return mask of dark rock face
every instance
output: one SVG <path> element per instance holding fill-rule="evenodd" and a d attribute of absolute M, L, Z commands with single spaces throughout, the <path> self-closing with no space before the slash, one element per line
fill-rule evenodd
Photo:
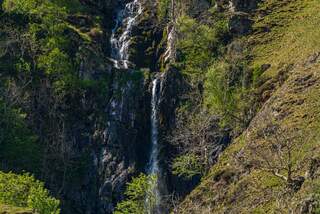
<path fill-rule="evenodd" d="M 253 23 L 253 22 L 250 18 L 250 12 L 256 9 L 259 0 L 232 0 L 230 6 L 231 6 L 230 10 L 232 10 L 233 14 L 230 19 L 230 30 L 232 34 L 237 35 L 245 35 L 251 32 L 251 27 Z"/>
<path fill-rule="evenodd" d="M 251 11 L 257 8 L 257 6 L 260 1 L 261 0 L 231 0 L 232 4 L 236 11 L 250 12 Z"/>
<path fill-rule="evenodd" d="M 317 209 L 319 206 L 319 202 L 316 196 L 314 195 L 311 196 L 301 201 L 297 206 L 295 210 L 290 213 L 307 214 L 312 214 L 317 213 Z"/>
<path fill-rule="evenodd" d="M 172 179 L 169 160 L 173 157 L 176 152 L 174 146 L 170 144 L 167 138 L 175 124 L 176 120 L 175 115 L 175 111 L 178 105 L 179 101 L 179 96 L 183 90 L 184 84 L 182 76 L 178 70 L 172 67 L 168 67 L 166 71 L 162 74 L 161 79 L 160 97 L 159 108 L 159 138 L 162 149 L 160 155 L 160 164 L 163 172 L 163 176 L 165 180 L 166 186 L 166 191 L 172 193 L 173 191 L 172 185 L 177 184 Z"/>
<path fill-rule="evenodd" d="M 251 32 L 251 26 L 253 22 L 249 17 L 248 14 L 240 13 L 235 13 L 230 19 L 229 25 L 230 27 L 230 32 L 234 35 L 245 35 Z"/>
<path fill-rule="evenodd" d="M 158 45 L 161 42 L 163 30 L 158 26 L 158 22 L 156 12 L 156 8 L 152 1 L 142 1 L 143 12 L 138 19 L 138 25 L 133 28 L 132 34 L 133 36 L 131 40 L 131 44 L 129 53 L 130 57 L 129 57 L 131 62 L 134 62 L 137 68 L 149 68 L 153 71 L 157 70 L 156 69 L 157 59 L 159 58 Z"/>
<path fill-rule="evenodd" d="M 187 14 L 192 17 L 196 17 L 200 15 L 205 11 L 206 11 L 210 8 L 211 4 L 211 1 L 207 0 L 192 0 L 187 4 L 194 5 L 188 9 Z"/>
<path fill-rule="evenodd" d="M 160 96 L 159 112 L 160 112 L 159 118 L 160 128 L 160 140 L 162 147 L 160 160 L 167 186 L 167 191 L 170 193 L 174 193 L 179 196 L 183 197 L 192 191 L 193 188 L 200 182 L 201 176 L 194 176 L 189 179 L 184 179 L 178 176 L 172 174 L 170 161 L 177 156 L 178 152 L 176 146 L 171 144 L 170 140 L 168 138 L 176 125 L 176 109 L 179 104 L 179 97 L 186 92 L 188 86 L 184 81 L 180 72 L 173 67 L 169 66 L 164 74 L 162 74 L 162 78 Z M 218 118 L 212 118 L 210 129 L 210 139 L 207 146 L 208 152 L 208 164 L 213 165 L 217 160 L 219 155 L 226 147 L 230 143 L 231 139 L 229 136 L 229 130 L 221 130 L 218 125 Z"/>
<path fill-rule="evenodd" d="M 114 210 L 116 204 L 123 199 L 123 193 L 127 182 L 138 173 L 144 171 L 144 167 L 148 159 L 149 135 L 149 118 L 150 104 L 150 96 L 148 90 L 148 84 L 140 72 L 127 70 L 123 71 L 111 69 L 109 74 L 110 82 L 108 86 L 108 94 L 105 98 L 104 110 L 99 106 L 94 103 L 87 102 L 84 108 L 92 109 L 91 111 L 100 111 L 99 115 L 93 116 L 92 122 L 87 127 L 83 127 L 73 134 L 76 137 L 74 145 L 70 145 L 70 157 L 75 164 L 75 173 L 71 180 L 67 180 L 62 195 L 62 213 L 73 213 L 111 214 Z M 88 72 L 91 70 L 86 67 L 83 72 Z"/>
<path fill-rule="evenodd" d="M 149 110 L 149 95 L 145 87 L 143 77 L 134 71 L 117 71 L 114 75 L 114 81 L 112 85 L 112 95 L 107 108 L 107 127 L 104 133 L 104 142 L 102 146 L 98 157 L 99 161 L 99 179 L 100 183 L 99 192 L 99 213 L 112 213 L 115 204 L 124 198 L 122 194 L 125 189 L 125 184 L 129 181 L 130 177 L 142 171 L 147 159 L 149 139 L 149 124 L 149 117 L 147 117 Z"/>
<path fill-rule="evenodd" d="M 163 137 L 166 130 L 167 131 L 174 127 L 175 123 L 175 110 L 178 104 L 178 98 L 184 87 L 184 83 L 182 77 L 182 76 L 178 70 L 172 67 L 169 67 L 162 76 L 162 85 L 160 93 L 160 107 L 159 105 L 160 111 L 160 116 L 159 121 L 160 119 L 160 125 L 163 132 Z"/>

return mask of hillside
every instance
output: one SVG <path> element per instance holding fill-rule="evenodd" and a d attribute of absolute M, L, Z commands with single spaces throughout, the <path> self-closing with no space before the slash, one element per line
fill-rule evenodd
<path fill-rule="evenodd" d="M 268 69 L 261 74 L 263 81 L 257 90 L 257 94 L 261 96 L 261 100 L 266 100 L 250 123 L 249 127 L 223 152 L 216 165 L 211 168 L 210 173 L 202 180 L 200 185 L 188 195 L 179 207 L 177 213 L 285 213 L 289 210 L 294 213 L 318 213 L 319 171 L 318 165 L 319 159 L 319 104 L 320 84 L 319 75 L 320 61 L 319 52 L 320 44 L 318 39 L 320 31 L 316 24 L 320 21 L 318 1 L 266 1 L 259 6 L 254 16 L 253 33 L 240 39 L 248 42 L 252 60 L 250 65 L 254 68 L 264 65 L 270 65 Z M 278 174 L 288 175 L 288 166 L 292 165 L 291 182 L 275 174 L 278 167 Z M 287 142 L 292 143 L 291 148 L 286 148 Z M 287 156 L 290 149 L 292 157 Z M 277 131 L 272 130 L 275 126 Z"/>

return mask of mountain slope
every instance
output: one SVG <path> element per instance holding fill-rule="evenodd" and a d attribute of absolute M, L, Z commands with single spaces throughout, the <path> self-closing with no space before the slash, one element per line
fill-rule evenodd
<path fill-rule="evenodd" d="M 239 39 L 249 43 L 249 51 L 252 58 L 250 65 L 258 77 L 256 94 L 260 97 L 262 106 L 246 130 L 231 145 L 221 156 L 218 162 L 200 184 L 180 205 L 177 213 L 287 213 L 289 209 L 294 213 L 315 213 L 319 205 L 317 201 L 319 196 L 319 142 L 317 134 L 319 130 L 319 111 L 320 103 L 318 99 L 320 92 L 320 43 L 318 39 L 320 32 L 318 25 L 320 18 L 319 13 L 320 5 L 318 1 L 282 1 L 270 0 L 260 4 L 255 14 L 252 34 Z"/>

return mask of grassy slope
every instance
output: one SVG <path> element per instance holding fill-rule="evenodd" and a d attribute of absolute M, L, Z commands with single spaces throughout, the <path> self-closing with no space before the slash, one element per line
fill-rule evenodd
<path fill-rule="evenodd" d="M 320 58 L 317 62 L 310 57 L 320 50 L 320 30 L 319 26 L 320 20 L 320 0 L 297 0 L 293 1 L 273 0 L 267 0 L 260 7 L 255 18 L 254 31 L 252 35 L 242 38 L 250 43 L 250 51 L 253 56 L 252 68 L 264 64 L 271 64 L 271 68 L 266 71 L 262 76 L 274 80 L 276 86 L 272 90 L 272 96 L 263 106 L 251 123 L 249 127 L 222 155 L 207 177 L 202 182 L 182 203 L 178 213 L 199 213 L 203 214 L 208 213 L 286 213 L 289 207 L 295 207 L 298 202 L 303 200 L 319 190 L 319 182 L 317 178 L 311 179 L 307 178 L 300 190 L 288 198 L 285 193 L 285 183 L 280 179 L 267 172 L 256 169 L 247 172 L 241 165 L 243 160 L 239 160 L 239 155 L 246 152 L 246 144 L 254 140 L 259 142 L 258 130 L 266 123 L 264 115 L 268 115 L 269 120 L 278 121 L 283 129 L 297 128 L 302 131 L 301 147 L 305 148 L 306 156 L 302 155 L 300 157 L 315 157 L 318 153 L 318 140 L 310 137 L 317 133 L 320 116 L 320 102 L 318 98 L 320 94 Z M 278 73 L 283 73 L 283 69 L 287 71 L 288 78 L 283 84 L 279 83 Z M 304 176 L 309 165 L 308 161 L 297 174 Z M 297 134 L 289 132 L 285 135 L 293 135 Z M 267 16 L 260 16 L 267 11 Z M 265 84 L 260 87 L 266 88 Z"/>

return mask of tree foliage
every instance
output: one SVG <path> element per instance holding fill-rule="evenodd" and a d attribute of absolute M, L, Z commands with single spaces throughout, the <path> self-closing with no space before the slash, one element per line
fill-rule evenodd
<path fill-rule="evenodd" d="M 6 105 L 0 99 L 0 115 L 1 113 L 0 122 L 0 170 L 11 170 L 15 169 L 16 171 L 27 170 L 34 173 L 39 173 L 41 166 L 42 151 L 42 147 L 38 143 L 37 138 L 26 125 L 24 121 L 25 120 L 23 112 L 18 109 L 13 109 Z"/>
<path fill-rule="evenodd" d="M 194 176 L 199 175 L 203 175 L 205 172 L 205 164 L 203 164 L 201 159 L 197 155 L 190 153 L 191 154 L 187 154 L 179 156 L 173 160 L 172 170 L 173 174 L 183 177 L 188 178 L 188 179 L 193 177 Z"/>
<path fill-rule="evenodd" d="M 48 190 L 45 189 L 43 183 L 37 180 L 32 176 L 28 174 L 19 175 L 11 173 L 4 173 L 0 171 L 0 202 L 4 204 L 20 207 L 26 207 L 31 208 L 35 211 L 40 214 L 56 214 L 60 213 L 59 207 L 60 201 L 50 196 Z"/>
<path fill-rule="evenodd" d="M 195 20 L 187 16 L 183 16 L 178 19 L 178 29 L 177 29 L 179 37 L 177 44 L 178 58 L 178 62 L 180 65 L 184 74 L 191 76 L 192 78 L 196 78 L 200 75 L 205 73 L 208 66 L 212 63 L 217 52 L 218 45 L 218 41 L 215 35 L 216 33 L 214 29 L 206 25 L 197 23 Z"/>
<path fill-rule="evenodd" d="M 126 199 L 123 201 L 117 204 L 115 214 L 133 214 L 131 213 L 140 214 L 146 214 L 150 210 L 152 210 L 156 203 L 155 198 L 155 194 L 154 190 L 157 180 L 156 176 L 152 175 L 148 176 L 144 174 L 140 174 L 138 177 L 134 178 L 131 182 L 127 184 L 127 187 L 125 193 Z"/>

